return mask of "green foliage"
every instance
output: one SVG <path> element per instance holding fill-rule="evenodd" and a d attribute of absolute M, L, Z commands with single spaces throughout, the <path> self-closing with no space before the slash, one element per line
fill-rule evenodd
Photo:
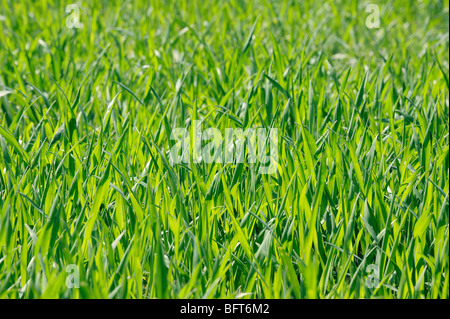
<path fill-rule="evenodd" d="M 62 1 L 0 0 L 0 298 L 445 298 L 449 298 L 449 115 L 448 58 L 449 38 L 448 1 L 380 1 L 380 29 L 366 28 L 366 4 L 359 1 L 125 1 L 80 1 L 81 29 L 67 29 L 65 5 Z M 170 165 L 168 153 L 173 143 L 170 138 L 172 128 L 185 127 L 192 133 L 193 120 L 203 120 L 202 127 L 229 128 L 272 127 L 279 128 L 279 163 L 276 175 L 258 175 L 259 163 L 197 163 Z M 80 288 L 66 287 L 67 265 L 79 266 Z"/>

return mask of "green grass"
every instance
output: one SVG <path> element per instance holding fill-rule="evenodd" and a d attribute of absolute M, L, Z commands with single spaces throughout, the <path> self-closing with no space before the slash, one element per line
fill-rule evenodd
<path fill-rule="evenodd" d="M 82 30 L 66 28 L 65 1 L 0 0 L 0 298 L 437 298 L 449 298 L 449 29 L 449 1 L 371 1 L 380 6 L 380 29 L 368 29 L 365 23 L 367 1 L 189 1 L 189 5 L 172 1 L 80 1 Z M 279 128 L 279 164 L 277 174 L 258 175 L 258 164 L 197 164 L 169 165 L 170 133 L 177 126 L 192 129 L 191 122 L 203 118 L 203 127 L 230 128 Z M 67 265 L 79 266 L 80 288 L 66 288 Z"/>

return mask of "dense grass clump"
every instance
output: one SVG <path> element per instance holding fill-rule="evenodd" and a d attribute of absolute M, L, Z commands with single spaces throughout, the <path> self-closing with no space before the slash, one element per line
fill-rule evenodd
<path fill-rule="evenodd" d="M 380 28 L 366 27 L 368 1 L 293 1 L 79 1 L 81 28 L 68 28 L 65 1 L 0 0 L 0 298 L 449 298 L 449 6 L 448 1 L 371 1 L 380 8 Z M 278 168 L 276 174 L 258 174 L 261 163 L 169 163 L 169 152 L 174 143 L 170 138 L 173 128 L 187 128 L 192 135 L 195 120 L 202 120 L 202 129 L 278 128 Z M 70 277 L 79 272 L 79 289 Z"/>

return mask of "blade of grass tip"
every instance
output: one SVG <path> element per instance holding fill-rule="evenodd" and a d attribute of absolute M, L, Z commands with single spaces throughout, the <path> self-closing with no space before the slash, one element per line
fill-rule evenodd
<path fill-rule="evenodd" d="M 129 93 L 143 106 L 144 106 L 144 103 L 138 98 L 134 92 L 123 84 L 114 80 L 112 81 L 120 86 Z"/>
<path fill-rule="evenodd" d="M 0 125 L 0 133 L 9 145 L 11 146 L 19 153 L 26 163 L 28 163 L 29 157 L 28 159 L 28 155 L 16 139 L 7 129 Z"/>
<path fill-rule="evenodd" d="M 259 16 L 258 16 L 255 21 L 250 32 L 248 36 L 245 44 L 241 52 L 240 56 L 241 58 L 244 54 L 249 48 L 251 44 L 253 37 L 256 26 L 259 19 Z"/>

